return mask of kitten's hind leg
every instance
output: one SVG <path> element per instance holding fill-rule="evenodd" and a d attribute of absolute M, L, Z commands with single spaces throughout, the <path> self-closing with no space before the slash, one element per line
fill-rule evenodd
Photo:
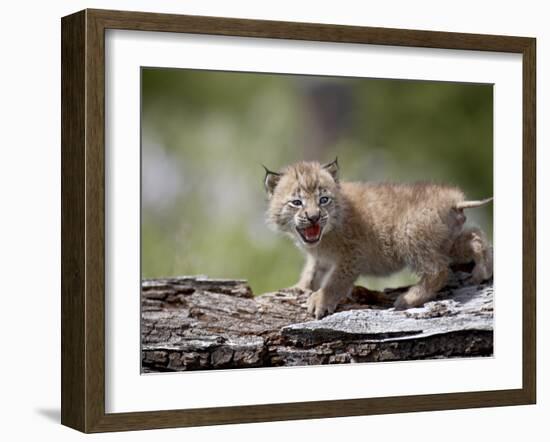
<path fill-rule="evenodd" d="M 489 279 L 493 273 L 493 249 L 482 230 L 477 227 L 471 227 L 463 230 L 455 240 L 451 249 L 451 256 L 452 262 L 458 264 L 474 262 L 475 266 L 472 272 L 471 281 L 474 284 L 478 284 L 485 280 Z"/>
<path fill-rule="evenodd" d="M 449 269 L 445 266 L 438 272 L 422 275 L 419 283 L 409 288 L 409 290 L 398 297 L 394 304 L 395 309 L 404 309 L 422 306 L 425 303 L 434 299 L 437 292 L 446 284 L 449 274 Z"/>

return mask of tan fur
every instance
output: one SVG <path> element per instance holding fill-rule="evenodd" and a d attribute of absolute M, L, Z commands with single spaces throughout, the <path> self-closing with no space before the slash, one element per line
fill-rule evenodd
<path fill-rule="evenodd" d="M 437 291 L 446 283 L 451 262 L 475 261 L 472 280 L 477 283 L 492 276 L 492 248 L 479 228 L 463 228 L 466 219 L 463 212 L 463 207 L 470 207 L 461 190 L 455 187 L 426 183 L 404 184 L 377 184 L 354 182 L 339 182 L 337 161 L 323 167 L 318 162 L 302 162 L 286 167 L 281 173 L 266 172 L 265 186 L 269 197 L 267 220 L 272 227 L 289 235 L 306 254 L 306 262 L 297 287 L 314 290 L 308 302 L 308 311 L 318 318 L 334 311 L 336 307 L 350 292 L 356 279 L 362 274 L 382 276 L 396 272 L 407 266 L 420 277 L 420 281 L 397 299 L 395 308 L 406 308 L 419 306 L 432 299 Z M 320 238 L 311 244 L 297 231 L 317 224 L 322 228 Z M 319 203 L 322 196 L 329 198 L 329 202 Z M 296 208 L 297 199 L 302 203 Z"/>

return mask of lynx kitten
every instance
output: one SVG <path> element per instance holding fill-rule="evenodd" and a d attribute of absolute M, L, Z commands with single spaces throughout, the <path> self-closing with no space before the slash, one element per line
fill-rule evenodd
<path fill-rule="evenodd" d="M 492 198 L 479 201 L 466 201 L 463 192 L 455 187 L 425 183 L 405 184 L 376 184 L 357 182 L 338 182 L 338 165 L 337 160 L 323 167 L 317 162 L 302 162 L 288 166 L 279 174 L 266 169 L 265 186 L 269 200 L 267 212 L 268 223 L 276 229 L 289 235 L 306 254 L 306 263 L 296 288 L 314 290 L 308 301 L 308 312 L 318 318 L 333 312 L 339 303 L 350 293 L 354 283 L 360 275 L 389 275 L 407 266 L 419 276 L 420 281 L 395 301 L 395 308 L 402 309 L 419 306 L 434 298 L 435 294 L 446 283 L 451 263 L 476 262 L 471 277 L 473 284 L 492 277 L 492 248 L 482 231 L 477 227 L 465 228 L 464 209 L 477 207 L 490 202 Z"/>

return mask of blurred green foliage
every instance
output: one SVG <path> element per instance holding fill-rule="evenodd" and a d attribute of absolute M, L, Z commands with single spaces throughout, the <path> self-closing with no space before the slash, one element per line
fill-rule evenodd
<path fill-rule="evenodd" d="M 265 201 L 262 164 L 276 170 L 289 163 L 304 159 L 315 159 L 325 163 L 338 156 L 342 178 L 346 180 L 403 181 L 428 180 L 459 185 L 471 199 L 492 195 L 493 177 L 493 85 L 419 81 L 284 75 L 169 69 L 143 68 L 142 78 L 142 277 L 157 277 L 188 274 L 205 274 L 211 277 L 247 278 L 256 294 L 295 284 L 304 258 L 290 241 L 268 230 L 264 222 Z M 469 211 L 468 217 L 492 235 L 492 211 L 490 207 Z M 403 273 L 396 278 L 361 281 L 374 288 L 404 283 L 411 277 Z"/>

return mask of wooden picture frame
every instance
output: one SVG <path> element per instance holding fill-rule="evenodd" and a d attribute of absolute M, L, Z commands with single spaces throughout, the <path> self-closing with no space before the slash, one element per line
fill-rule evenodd
<path fill-rule="evenodd" d="M 62 340 L 62 424 L 86 432 L 97 432 L 333 417 L 528 404 L 536 403 L 536 188 L 535 117 L 536 113 L 535 76 L 536 42 L 533 38 L 300 23 L 99 10 L 85 10 L 62 18 Z M 297 40 L 516 53 L 522 55 L 523 81 L 523 321 L 522 387 L 517 389 L 322 401 L 122 413 L 106 413 L 105 406 L 105 79 L 105 29 L 153 31 Z"/>

